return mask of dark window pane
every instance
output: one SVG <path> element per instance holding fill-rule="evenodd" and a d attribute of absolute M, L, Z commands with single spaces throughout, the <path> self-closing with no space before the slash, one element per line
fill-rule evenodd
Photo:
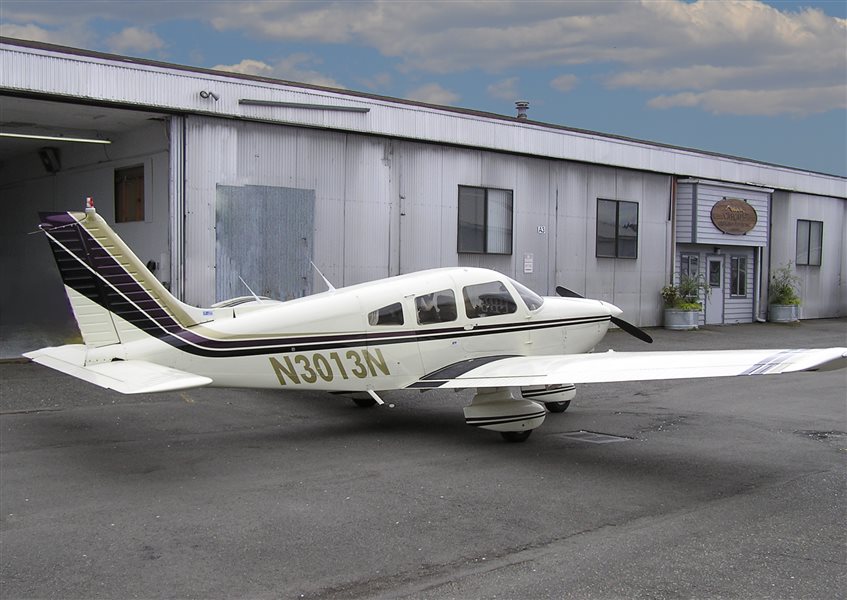
<path fill-rule="evenodd" d="M 618 252 L 617 256 L 621 258 L 637 258 L 638 213 L 638 207 L 637 203 L 629 202 L 618 202 Z"/>
<path fill-rule="evenodd" d="M 616 236 L 615 236 L 617 217 L 617 203 L 613 201 L 603 200 L 598 200 L 597 209 L 597 240 L 596 244 L 597 248 L 596 253 L 598 257 L 616 257 Z"/>
<path fill-rule="evenodd" d="M 796 260 L 796 265 L 809 265 L 809 241 L 810 237 L 809 230 L 809 226 L 810 222 L 806 220 L 798 220 L 797 223 Z"/>

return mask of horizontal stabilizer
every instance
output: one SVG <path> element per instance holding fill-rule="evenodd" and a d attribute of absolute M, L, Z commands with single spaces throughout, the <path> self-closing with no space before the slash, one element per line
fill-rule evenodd
<path fill-rule="evenodd" d="M 410 387 L 415 388 L 439 388 L 501 387 L 577 383 L 593 383 L 777 374 L 802 371 L 833 370 L 847 367 L 847 348 L 827 348 L 821 349 L 745 350 L 662 352 L 613 352 L 567 355 L 503 357 L 488 361 L 466 361 L 428 375 Z"/>
<path fill-rule="evenodd" d="M 82 345 L 66 345 L 66 346 L 46 348 L 23 354 L 32 361 L 99 386 L 126 394 L 135 394 L 171 391 L 204 386 L 212 383 L 213 379 L 149 362 L 138 360 L 131 360 L 85 365 L 86 347 Z"/>

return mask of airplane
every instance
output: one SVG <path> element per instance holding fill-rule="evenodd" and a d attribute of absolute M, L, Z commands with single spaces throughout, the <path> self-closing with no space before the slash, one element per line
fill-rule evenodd
<path fill-rule="evenodd" d="M 771 374 L 844 368 L 847 364 L 847 348 L 661 352 L 591 352 L 613 324 L 644 341 L 653 342 L 648 333 L 620 318 L 623 310 L 605 301 L 588 299 L 559 286 L 556 297 L 542 297 L 516 281 L 494 270 L 460 267 L 432 269 L 339 288 L 284 302 L 252 295 L 219 302 L 207 308 L 193 307 L 173 297 L 96 211 L 89 198 L 84 212 L 41 213 L 40 230 L 47 236 L 84 343 L 44 348 L 23 354 L 35 362 L 99 386 L 129 395 L 210 386 L 325 391 L 349 395 L 361 407 L 385 403 L 379 394 L 391 390 L 476 389 L 464 413 L 467 424 L 498 432 L 509 442 L 522 442 L 552 413 L 565 411 L 575 395 L 575 384 Z"/>

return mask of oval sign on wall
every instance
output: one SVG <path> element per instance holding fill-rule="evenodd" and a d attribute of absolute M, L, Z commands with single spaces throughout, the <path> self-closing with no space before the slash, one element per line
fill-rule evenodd
<path fill-rule="evenodd" d="M 757 215 L 756 211 L 753 207 L 743 200 L 734 198 L 726 198 L 719 201 L 712 207 L 711 214 L 711 219 L 714 225 L 720 230 L 725 233 L 733 235 L 741 235 L 746 233 L 753 229 L 757 223 Z"/>

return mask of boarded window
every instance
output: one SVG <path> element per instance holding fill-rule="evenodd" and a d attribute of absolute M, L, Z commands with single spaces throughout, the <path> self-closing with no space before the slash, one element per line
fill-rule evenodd
<path fill-rule="evenodd" d="M 145 221 L 144 200 L 144 169 L 143 165 L 115 169 L 114 176 L 115 218 L 116 223 L 140 221 Z"/>
<path fill-rule="evenodd" d="M 459 186 L 458 209 L 458 253 L 512 254 L 513 191 L 494 189 L 465 186 Z"/>

